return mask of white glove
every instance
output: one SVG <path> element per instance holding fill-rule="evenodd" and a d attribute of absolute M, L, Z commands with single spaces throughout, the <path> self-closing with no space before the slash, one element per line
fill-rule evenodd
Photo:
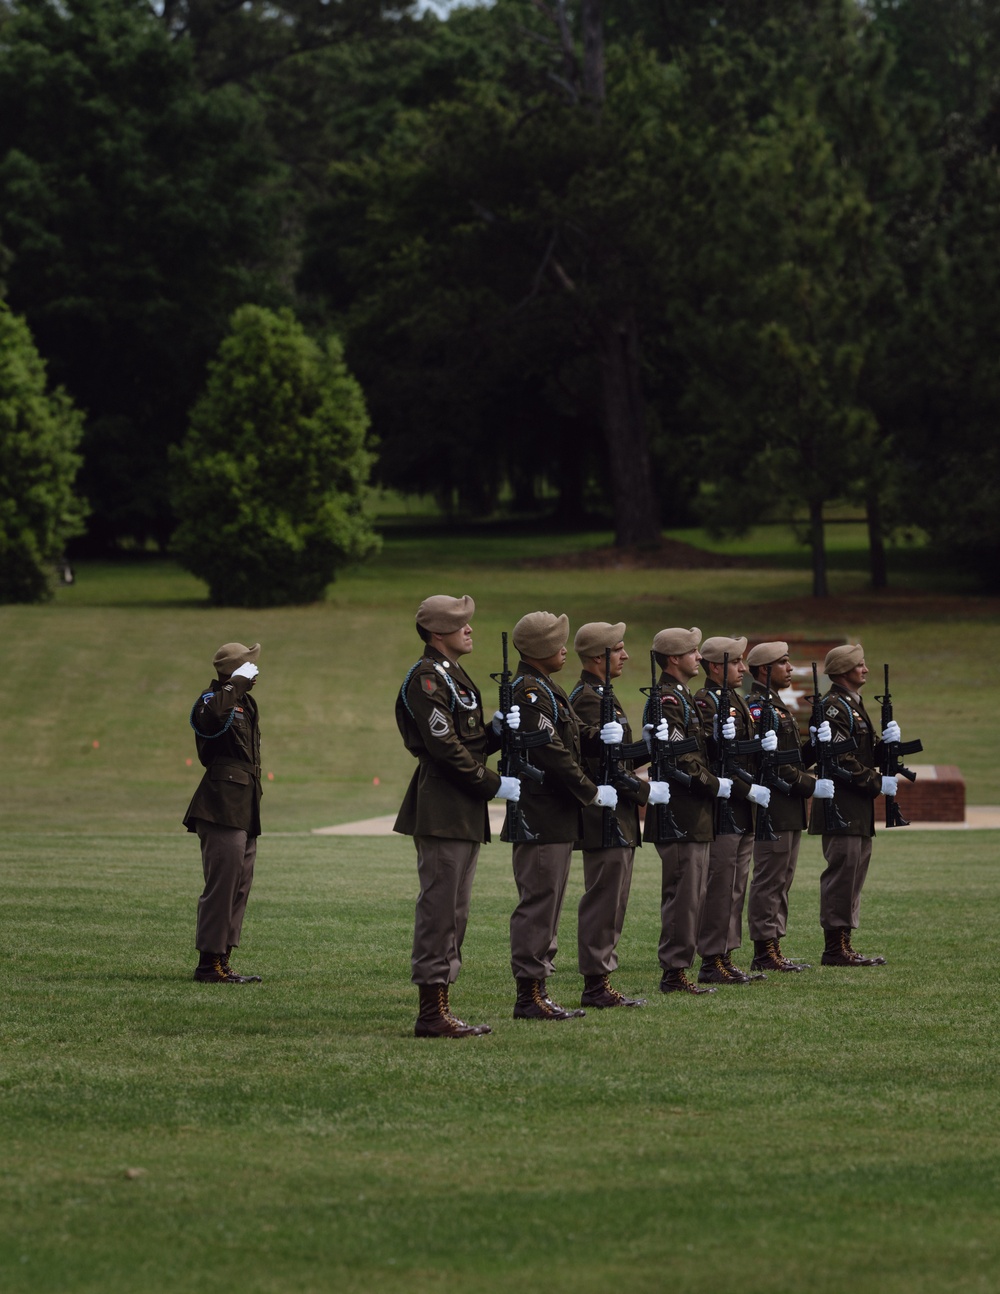
<path fill-rule="evenodd" d="M 594 803 L 603 808 L 616 808 L 618 797 L 616 789 L 612 786 L 608 785 L 599 785 L 597 789 L 597 794 Z"/>
<path fill-rule="evenodd" d="M 251 681 L 256 678 L 259 673 L 258 667 L 254 664 L 250 662 L 246 662 L 233 671 L 232 678 L 245 678 Z"/>
<path fill-rule="evenodd" d="M 881 794 L 889 797 L 893 797 L 897 796 L 898 779 L 894 776 L 882 776 Z"/>
<path fill-rule="evenodd" d="M 748 790 L 748 799 L 763 808 L 767 808 L 769 804 L 771 796 L 771 792 L 769 788 L 756 784 L 751 784 Z"/>
<path fill-rule="evenodd" d="M 762 751 L 770 753 L 776 751 L 778 747 L 778 740 L 776 732 L 773 729 L 766 732 L 763 737 L 761 743 Z"/>
<path fill-rule="evenodd" d="M 623 725 L 615 720 L 605 723 L 600 731 L 600 736 L 601 740 L 604 744 L 613 745 L 619 744 L 623 741 L 624 731 Z"/>
<path fill-rule="evenodd" d="M 670 797 L 670 788 L 667 782 L 649 781 L 649 793 L 648 804 L 653 806 L 658 805 L 665 805 L 669 803 Z"/>
<path fill-rule="evenodd" d="M 722 738 L 726 740 L 733 740 L 736 736 L 736 727 L 735 722 L 731 716 L 722 723 Z"/>
<path fill-rule="evenodd" d="M 513 705 L 508 713 L 506 717 L 506 723 L 509 730 L 518 731 L 520 724 L 519 706 Z M 492 727 L 494 732 L 500 736 L 505 721 L 505 717 L 502 711 L 497 710 L 492 717 Z"/>
<path fill-rule="evenodd" d="M 819 800 L 833 800 L 835 789 L 833 779 L 817 779 L 813 794 L 813 798 Z"/>
<path fill-rule="evenodd" d="M 661 718 L 656 728 L 655 734 L 656 740 L 663 742 L 671 740 L 669 725 L 665 718 Z"/>
<path fill-rule="evenodd" d="M 517 778 L 501 776 L 500 786 L 496 794 L 495 798 L 516 803 L 520 797 L 520 780 Z"/>
<path fill-rule="evenodd" d="M 899 725 L 895 720 L 891 720 L 881 734 L 884 742 L 899 742 L 901 739 L 901 731 Z"/>
<path fill-rule="evenodd" d="M 647 723 L 643 726 L 642 733 L 642 737 L 650 753 L 652 749 L 652 742 L 653 726 L 651 723 Z"/>
<path fill-rule="evenodd" d="M 809 730 L 810 735 L 814 742 L 828 742 L 832 741 L 832 731 L 828 720 L 824 720 L 817 728 L 810 726 Z"/>
<path fill-rule="evenodd" d="M 717 798 L 724 799 L 730 798 L 732 787 L 732 780 L 727 778 L 720 778 L 717 794 Z"/>

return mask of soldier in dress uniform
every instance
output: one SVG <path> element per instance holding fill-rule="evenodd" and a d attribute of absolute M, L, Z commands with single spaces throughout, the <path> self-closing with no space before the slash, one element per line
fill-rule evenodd
<path fill-rule="evenodd" d="M 868 673 L 861 644 L 838 646 L 828 653 L 823 667 L 833 686 L 823 699 L 823 713 L 830 726 L 834 743 L 850 736 L 857 744 L 857 750 L 839 756 L 839 767 L 846 775 L 845 779 L 834 778 L 834 802 L 846 825 L 836 832 L 827 832 L 823 813 L 812 813 L 808 833 L 822 836 L 822 849 L 827 865 L 820 878 L 820 918 L 826 942 L 821 964 L 839 966 L 867 966 L 886 963 L 884 956 L 865 957 L 853 949 L 851 935 L 859 925 L 860 897 L 868 871 L 875 828 L 875 801 L 879 795 L 896 795 L 897 778 L 882 776 L 878 766 L 882 744 L 860 698 Z M 882 733 L 882 740 L 899 740 L 899 729 L 895 722 Z"/>
<path fill-rule="evenodd" d="M 834 789 L 831 779 L 818 779 L 801 764 L 777 765 L 768 812 L 775 840 L 757 840 L 753 847 L 753 873 L 749 888 L 748 925 L 755 952 L 751 970 L 791 973 L 809 969 L 808 964 L 794 961 L 783 955 L 780 942 L 787 930 L 789 892 L 794 878 L 802 832 L 807 824 L 807 800 L 833 799 Z M 790 683 L 793 672 L 786 641 L 758 643 L 746 657 L 753 680 L 747 704 L 755 727 L 763 714 L 765 724 L 764 749 L 801 750 L 807 761 L 811 744 L 802 745 L 794 718 L 781 700 L 780 691 Z M 821 739 L 830 737 L 828 724 L 820 735 Z M 771 688 L 766 687 L 769 667 Z"/>
<path fill-rule="evenodd" d="M 656 843 L 655 815 L 647 812 L 643 839 L 654 842 L 662 863 L 660 962 L 662 973 L 660 992 L 684 992 L 697 995 L 715 992 L 714 986 L 694 984 L 685 974 L 694 962 L 706 892 L 710 845 L 714 837 L 713 812 L 714 800 L 731 796 L 732 780 L 713 776 L 708 767 L 706 742 L 700 712 L 687 686 L 699 673 L 701 630 L 695 627 L 662 629 L 653 640 L 653 653 L 661 671 L 660 682 L 664 716 L 653 738 L 660 741 L 696 739 L 699 750 L 679 756 L 676 766 L 691 778 L 688 786 L 675 783 L 671 788 L 670 810 L 684 838 L 664 844 Z"/>
<path fill-rule="evenodd" d="M 710 848 L 706 894 L 698 938 L 698 952 L 702 960 L 698 976 L 699 983 L 734 985 L 765 977 L 759 970 L 748 976 L 733 963 L 732 954 L 742 943 L 742 917 L 754 838 L 753 804 L 767 806 L 771 792 L 751 780 L 752 756 L 735 755 L 732 762 L 748 775 L 747 780 L 735 777 L 729 802 L 732 831 L 720 831 L 718 820 Z M 745 742 L 755 737 L 750 713 L 740 691 L 747 667 L 743 658 L 748 639 L 719 636 L 705 640 L 700 649 L 707 682 L 695 695 L 711 754 L 721 762 L 721 738 Z M 723 665 L 728 654 L 729 709 L 725 716 L 719 711 L 723 677 Z"/>
<path fill-rule="evenodd" d="M 635 850 L 640 841 L 639 804 L 669 803 L 669 785 L 632 779 L 616 787 L 619 798 L 614 812 L 620 839 L 612 848 L 603 848 L 605 810 L 593 805 L 583 807 L 584 890 L 578 910 L 578 958 L 585 985 L 580 1006 L 600 1009 L 624 1006 L 644 1006 L 646 1000 L 629 998 L 611 986 L 609 977 L 618 967 L 617 947 L 621 934 L 629 896 Z M 624 642 L 625 623 L 594 622 L 583 625 L 575 635 L 574 648 L 581 660 L 582 670 L 579 683 L 570 694 L 570 703 L 584 726 L 599 727 L 605 686 L 605 652 L 610 648 L 610 678 L 619 678 L 628 655 Z M 615 718 L 624 728 L 624 744 L 633 742 L 628 718 L 615 694 Z M 583 763 L 592 781 L 599 782 L 599 759 L 586 759 Z"/>
<path fill-rule="evenodd" d="M 193 705 L 189 721 L 195 732 L 198 758 L 206 770 L 182 821 L 200 840 L 205 885 L 198 902 L 195 941 L 200 957 L 193 979 L 205 983 L 260 983 L 259 975 L 238 975 L 229 963 L 232 949 L 239 945 L 244 915 L 252 883 L 260 825 L 261 774 L 258 708 L 251 693 L 258 675 L 259 643 L 250 647 L 234 642 L 222 645 L 212 658 L 216 676 Z"/>
<path fill-rule="evenodd" d="M 517 778 L 506 778 L 486 766 L 486 757 L 500 747 L 501 715 L 485 724 L 480 694 L 459 661 L 474 649 L 470 621 L 476 607 L 472 598 L 437 595 L 424 599 L 416 613 L 417 633 L 425 646 L 423 654 L 407 673 L 396 702 L 395 718 L 406 748 L 418 761 L 393 829 L 414 837 L 420 888 L 416 904 L 411 977 L 419 992 L 419 1011 L 414 1030 L 416 1037 L 464 1038 L 491 1033 L 487 1025 L 470 1026 L 451 1013 L 448 993 L 461 968 L 461 951 L 468 919 L 472 886 L 481 844 L 490 840 L 488 804 L 492 798 L 517 800 L 520 786 Z"/>
<path fill-rule="evenodd" d="M 550 736 L 549 743 L 531 749 L 532 762 L 545 774 L 541 784 L 524 778 L 520 803 L 524 821 L 535 839 L 513 843 L 512 865 L 520 899 L 510 919 L 511 965 L 518 989 L 513 1018 L 559 1020 L 586 1015 L 583 1009 L 565 1009 L 549 997 L 545 983 L 554 970 L 559 918 L 567 884 L 574 842 L 583 838 L 582 808 L 590 804 L 615 808 L 618 794 L 613 787 L 594 783 L 581 763 L 582 754 L 598 755 L 601 739 L 620 744 L 624 727 L 615 720 L 601 729 L 583 725 L 570 704 L 568 697 L 552 676 L 562 669 L 567 658 L 568 616 L 539 611 L 523 616 L 513 629 L 513 642 L 520 655 L 513 687 L 513 701 L 519 708 L 521 727 L 526 733 L 544 729 Z"/>

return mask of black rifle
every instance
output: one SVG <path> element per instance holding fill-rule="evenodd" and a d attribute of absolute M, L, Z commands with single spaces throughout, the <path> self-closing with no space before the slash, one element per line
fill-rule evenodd
<path fill-rule="evenodd" d="M 852 780 L 849 773 L 839 767 L 839 756 L 858 748 L 854 738 L 849 737 L 837 742 L 819 742 L 813 733 L 813 757 L 819 779 Z M 836 805 L 835 799 L 824 800 L 824 832 L 831 833 L 845 830 L 848 825 Z M 819 695 L 817 662 L 812 662 L 814 693 L 805 699 L 811 702 L 811 727 L 817 731 L 824 719 L 821 694 Z"/>
<path fill-rule="evenodd" d="M 602 784 L 615 786 L 616 790 L 638 789 L 638 781 L 627 774 L 621 767 L 621 760 L 647 759 L 648 754 L 644 741 L 627 745 L 619 743 L 603 744 L 600 775 Z M 622 833 L 615 809 L 604 806 L 602 820 L 602 848 L 628 847 L 628 842 Z M 605 650 L 605 678 L 600 707 L 600 727 L 617 719 L 614 693 L 611 681 L 610 649 Z"/>
<path fill-rule="evenodd" d="M 902 756 L 923 751 L 922 743 L 918 738 L 909 742 L 883 742 L 882 756 L 880 765 L 882 776 L 902 776 L 912 783 L 916 780 L 916 774 L 902 764 Z M 884 664 L 884 694 L 875 698 L 881 705 L 881 724 L 883 732 L 893 718 L 893 710 L 889 685 L 889 664 Z M 902 815 L 895 796 L 885 796 L 885 824 L 887 828 L 910 825 Z"/>
<path fill-rule="evenodd" d="M 758 782 L 774 793 L 791 795 L 791 787 L 777 772 L 779 766 L 787 764 L 801 764 L 801 755 L 798 747 L 770 752 L 763 750 L 763 741 L 771 716 L 771 665 L 766 670 L 765 693 L 757 723 L 757 740 L 759 744 L 759 759 Z M 777 839 L 768 808 L 758 804 L 756 810 L 754 839 L 758 841 L 768 841 Z"/>
<path fill-rule="evenodd" d="M 730 691 L 728 683 L 729 654 L 724 652 L 722 676 L 718 702 L 716 745 L 719 754 L 712 771 L 718 777 L 734 781 L 738 779 L 749 783 L 753 782 L 752 775 L 736 763 L 736 757 L 758 753 L 757 740 L 741 740 L 734 738 L 724 738 L 722 732 L 724 722 L 730 719 Z M 729 797 L 716 799 L 716 835 L 741 834 L 734 820 Z"/>
<path fill-rule="evenodd" d="M 543 729 L 528 733 L 511 730 L 506 720 L 513 703 L 513 690 L 512 675 L 508 665 L 508 634 L 502 632 L 502 650 L 503 668 L 501 673 L 493 673 L 489 676 L 499 685 L 499 708 L 505 717 L 501 731 L 501 756 L 497 768 L 502 776 L 527 779 L 542 784 L 545 773 L 531 764 L 527 753 L 530 749 L 550 743 L 551 735 Z M 528 826 L 519 803 L 507 799 L 506 806 L 505 830 L 508 841 L 514 843 L 528 843 L 537 838 Z"/>
<path fill-rule="evenodd" d="M 691 776 L 676 766 L 676 760 L 680 755 L 699 752 L 698 740 L 692 736 L 679 741 L 657 740 L 656 732 L 663 717 L 662 691 L 659 681 L 655 652 L 650 651 L 651 687 L 639 689 L 648 699 L 644 715 L 644 723 L 652 726 L 650 737 L 650 780 L 671 783 L 685 787 L 691 786 Z M 686 839 L 686 833 L 679 828 L 668 803 L 654 806 L 656 814 L 653 841 L 658 845 Z"/>

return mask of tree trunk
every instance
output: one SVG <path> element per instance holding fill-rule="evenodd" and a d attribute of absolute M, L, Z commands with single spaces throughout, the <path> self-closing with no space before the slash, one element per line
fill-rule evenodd
<path fill-rule="evenodd" d="M 582 0 L 583 74 L 582 79 L 584 96 L 597 106 L 603 104 L 605 99 L 605 68 L 603 34 L 602 0 Z"/>
<path fill-rule="evenodd" d="M 657 545 L 661 538 L 657 501 L 652 479 L 651 463 L 640 377 L 638 328 L 632 307 L 625 307 L 615 319 L 605 321 L 598 332 L 598 351 L 604 411 L 604 435 L 615 527 L 616 546 Z"/>
<path fill-rule="evenodd" d="M 829 595 L 822 501 L 809 500 L 810 540 L 812 552 L 813 582 L 813 597 L 824 598 Z"/>
<path fill-rule="evenodd" d="M 881 507 L 877 490 L 872 488 L 866 498 L 866 513 L 868 534 L 871 581 L 873 589 L 884 589 L 888 586 L 884 537 L 881 522 Z"/>

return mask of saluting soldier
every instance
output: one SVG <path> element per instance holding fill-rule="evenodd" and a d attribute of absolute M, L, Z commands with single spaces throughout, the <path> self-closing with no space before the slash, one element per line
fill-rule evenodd
<path fill-rule="evenodd" d="M 794 879 L 802 833 L 807 824 L 807 804 L 810 799 L 833 799 L 834 787 L 831 779 L 818 779 L 800 763 L 777 765 L 768 812 L 775 840 L 755 840 L 753 848 L 753 870 L 748 899 L 748 925 L 755 952 L 751 970 L 793 973 L 809 969 L 809 964 L 788 959 L 781 950 L 781 941 L 787 930 L 789 892 Z M 781 699 L 779 692 L 790 684 L 793 672 L 786 641 L 758 643 L 746 657 L 753 679 L 747 704 L 755 727 L 764 715 L 764 748 L 777 751 L 799 750 L 807 760 L 811 746 L 802 744 L 795 720 Z M 821 738 L 830 736 L 829 726 L 824 723 Z M 766 687 L 769 667 L 771 688 Z"/>
<path fill-rule="evenodd" d="M 238 975 L 229 963 L 232 950 L 239 945 L 245 910 L 252 883 L 260 826 L 261 774 L 258 708 L 251 693 L 258 675 L 259 643 L 249 647 L 233 641 L 220 647 L 212 660 L 216 675 L 193 705 L 189 721 L 195 733 L 197 754 L 205 772 L 182 821 L 190 833 L 197 833 L 201 847 L 204 887 L 198 902 L 195 941 L 200 957 L 193 979 L 205 983 L 260 983 L 260 975 Z"/>
<path fill-rule="evenodd" d="M 715 837 L 710 846 L 706 897 L 699 930 L 698 952 L 702 959 L 698 982 L 724 985 L 745 984 L 764 977 L 761 971 L 748 976 L 732 962 L 732 953 L 742 945 L 742 917 L 753 847 L 754 825 L 752 805 L 768 806 L 770 791 L 752 781 L 752 756 L 735 754 L 731 763 L 748 775 L 746 779 L 735 777 L 729 802 L 732 831 L 720 832 L 716 823 Z M 743 657 L 748 639 L 717 636 L 704 641 L 700 651 L 707 680 L 696 696 L 710 750 L 721 768 L 722 740 L 746 742 L 755 737 L 750 713 L 740 691 L 747 667 Z M 720 713 L 721 694 L 724 682 L 728 685 L 728 713 Z M 728 654 L 728 672 L 723 680 L 723 667 Z"/>
<path fill-rule="evenodd" d="M 842 829 L 828 833 L 824 814 L 812 813 L 808 833 L 822 836 L 822 849 L 827 865 L 820 878 L 820 918 L 826 942 L 821 964 L 839 966 L 867 966 L 886 963 L 883 956 L 866 957 L 852 947 L 852 932 L 859 926 L 860 898 L 870 863 L 875 826 L 875 801 L 879 795 L 896 795 L 897 778 L 883 776 L 878 768 L 882 743 L 859 695 L 869 673 L 861 644 L 837 646 L 828 653 L 823 667 L 833 686 L 823 699 L 823 712 L 830 725 L 834 744 L 850 736 L 857 744 L 857 750 L 839 756 L 839 765 L 847 780 L 834 779 L 834 802 L 845 824 Z M 882 740 L 899 740 L 899 727 L 895 722 L 882 734 Z"/>
<path fill-rule="evenodd" d="M 503 777 L 485 765 L 487 756 L 500 747 L 501 716 L 485 725 L 480 693 L 459 661 L 474 649 L 470 621 L 476 607 L 472 598 L 436 595 L 423 600 L 416 613 L 417 633 L 424 645 L 423 656 L 409 669 L 396 701 L 395 718 L 405 745 L 418 762 L 394 825 L 395 832 L 414 836 L 419 882 L 410 975 L 419 992 L 419 1011 L 414 1031 L 416 1037 L 466 1038 L 491 1033 L 487 1025 L 470 1026 L 452 1014 L 449 999 L 450 986 L 458 978 L 474 877 L 481 844 L 490 840 L 488 804 L 492 798 L 517 800 L 519 779 Z"/>
<path fill-rule="evenodd" d="M 617 788 L 618 800 L 614 813 L 620 840 L 610 848 L 604 848 L 604 810 L 594 805 L 583 808 L 583 832 L 584 890 L 578 909 L 578 958 L 585 985 L 580 1006 L 599 1008 L 644 1006 L 645 999 L 629 998 L 611 986 L 609 977 L 618 967 L 617 946 L 621 936 L 630 890 L 635 850 L 640 843 L 639 805 L 669 803 L 669 785 L 631 778 Z M 605 652 L 609 649 L 610 677 L 619 678 L 629 657 L 624 644 L 625 623 L 592 622 L 582 626 L 575 635 L 574 648 L 581 660 L 582 670 L 579 683 L 570 694 L 570 703 L 584 726 L 599 727 L 605 687 Z M 616 694 L 614 702 L 615 719 L 624 727 L 623 743 L 632 743 L 632 732 L 626 715 Z M 591 758 L 583 762 L 592 782 L 600 781 L 599 760 Z"/>
<path fill-rule="evenodd" d="M 653 640 L 654 657 L 662 672 L 659 680 L 663 705 L 663 720 L 652 737 L 660 741 L 681 741 L 694 736 L 698 750 L 678 756 L 676 767 L 691 779 L 687 786 L 675 782 L 671 788 L 670 810 L 683 838 L 666 844 L 656 843 L 656 815 L 647 812 L 643 839 L 654 842 L 662 862 L 659 960 L 662 972 L 660 992 L 684 992 L 696 995 L 716 992 L 715 986 L 694 984 L 686 974 L 694 962 L 706 892 L 710 846 L 714 837 L 713 812 L 715 798 L 729 798 L 732 787 L 731 779 L 715 777 L 709 769 L 706 742 L 701 716 L 688 685 L 699 673 L 701 630 L 695 627 L 662 629 Z"/>
<path fill-rule="evenodd" d="M 522 731 L 544 730 L 551 736 L 548 743 L 531 749 L 532 762 L 545 774 L 541 784 L 524 778 L 520 804 L 525 823 L 535 839 L 513 843 L 512 865 L 520 899 L 510 919 L 511 967 L 518 988 L 513 1018 L 562 1020 L 585 1015 L 585 1010 L 563 1008 L 548 995 L 545 983 L 554 970 L 559 920 L 569 874 L 574 842 L 583 837 L 582 808 L 592 804 L 614 808 L 618 797 L 614 787 L 595 784 L 582 765 L 582 753 L 598 754 L 602 737 L 613 743 L 622 741 L 623 727 L 617 720 L 600 729 L 583 725 L 571 706 L 568 697 L 553 677 L 566 663 L 569 625 L 567 616 L 538 611 L 521 617 L 511 635 L 520 656 L 513 685 L 513 700 L 518 707 Z"/>

